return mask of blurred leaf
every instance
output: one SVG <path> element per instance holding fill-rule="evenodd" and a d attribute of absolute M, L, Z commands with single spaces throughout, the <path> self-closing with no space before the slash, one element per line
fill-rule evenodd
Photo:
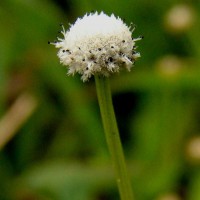
<path fill-rule="evenodd" d="M 91 197 L 102 187 L 105 187 L 110 185 L 112 178 L 111 174 L 106 168 L 102 166 L 101 168 L 97 167 L 93 167 L 75 164 L 69 166 L 64 163 L 60 162 L 50 162 L 45 164 L 36 166 L 28 171 L 28 172 L 24 174 L 13 183 L 19 186 L 15 192 L 19 194 L 22 193 L 23 195 L 23 190 L 32 191 L 33 193 L 40 194 L 47 197 L 51 199 L 63 200 L 67 199 L 76 200 L 84 200 L 95 199 Z"/>

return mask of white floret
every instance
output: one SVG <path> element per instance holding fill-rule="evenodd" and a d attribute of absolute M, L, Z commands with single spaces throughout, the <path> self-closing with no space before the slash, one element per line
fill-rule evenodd
<path fill-rule="evenodd" d="M 55 44 L 56 48 L 59 48 L 58 57 L 60 58 L 60 62 L 69 67 L 68 74 L 71 75 L 78 73 L 82 75 L 82 80 L 86 81 L 93 75 L 97 74 L 105 76 L 108 76 L 113 73 L 119 72 L 120 69 L 125 68 L 130 71 L 130 70 L 134 63 L 137 58 L 141 55 L 135 51 L 135 42 L 141 38 L 132 39 L 132 32 L 130 29 L 119 17 L 117 18 L 112 14 L 110 17 L 102 12 L 100 14 L 96 13 L 92 14 L 87 14 L 82 18 L 78 18 L 68 31 L 63 30 L 62 33 L 64 37 L 63 39 L 59 38 Z"/>

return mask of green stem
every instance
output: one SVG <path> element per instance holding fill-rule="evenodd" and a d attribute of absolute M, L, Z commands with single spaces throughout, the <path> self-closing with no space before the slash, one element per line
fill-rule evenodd
<path fill-rule="evenodd" d="M 127 169 L 123 152 L 123 149 L 121 143 L 118 129 L 114 111 L 112 101 L 111 93 L 110 89 L 109 78 L 95 76 L 95 78 L 97 93 L 103 124 L 107 142 L 108 146 L 110 152 L 114 167 L 116 178 L 117 183 L 120 194 L 121 200 L 133 200 L 133 196 L 130 179 L 128 178 L 130 177 L 127 172 Z"/>

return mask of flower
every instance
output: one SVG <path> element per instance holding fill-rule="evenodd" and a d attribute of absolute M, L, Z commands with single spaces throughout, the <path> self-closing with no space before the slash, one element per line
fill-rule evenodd
<path fill-rule="evenodd" d="M 118 16 L 117 18 L 112 14 L 110 17 L 102 12 L 99 15 L 97 12 L 84 15 L 83 18 L 78 18 L 74 24 L 70 26 L 69 30 L 65 31 L 64 26 L 61 32 L 65 38 L 56 38 L 59 40 L 51 44 L 54 44 L 56 48 L 59 48 L 58 54 L 61 64 L 69 66 L 68 74 L 71 75 L 78 73 L 82 75 L 81 78 L 83 81 L 87 81 L 91 76 L 96 74 L 106 76 L 108 76 L 113 73 L 118 72 L 123 68 L 125 68 L 129 71 L 138 57 L 140 57 L 140 54 L 136 52 L 135 41 L 142 39 L 142 37 L 136 38 L 132 38 L 132 34 L 133 30 L 131 26 L 129 28 Z"/>
<path fill-rule="evenodd" d="M 184 33 L 184 32 L 189 30 L 194 24 L 196 16 L 196 14 L 193 8 L 186 4 L 177 4 L 168 11 L 165 17 L 165 25 L 167 29 L 168 32 L 175 33 L 175 34 Z"/>

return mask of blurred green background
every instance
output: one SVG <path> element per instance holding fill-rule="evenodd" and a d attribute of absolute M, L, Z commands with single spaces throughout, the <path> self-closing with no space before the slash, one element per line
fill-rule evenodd
<path fill-rule="evenodd" d="M 67 69 L 60 65 L 56 55 L 57 51 L 54 47 L 47 44 L 48 40 L 53 41 L 60 29 L 59 23 L 64 23 L 66 28 L 78 17 L 93 10 L 104 11 L 108 14 L 114 13 L 124 19 L 128 25 L 132 22 L 137 26 L 132 36 L 144 35 L 144 40 L 137 42 L 138 50 L 142 55 L 130 73 L 125 71 L 111 78 L 114 105 L 136 200 L 200 200 L 200 194 L 200 49 L 200 2 L 196 0 L 167 0 L 163 1 L 149 0 L 45 0 L 0 0 L 0 7 L 0 149 L 0 200 L 119 200 L 118 193 L 103 132 L 93 79 L 89 82 L 83 84 L 79 76 L 71 77 L 66 76 Z"/>

